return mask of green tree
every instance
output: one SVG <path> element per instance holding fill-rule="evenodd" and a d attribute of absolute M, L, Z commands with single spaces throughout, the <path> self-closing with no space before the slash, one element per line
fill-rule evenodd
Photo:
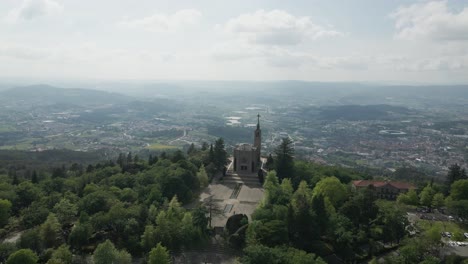
<path fill-rule="evenodd" d="M 444 206 L 445 204 L 445 198 L 443 194 L 441 193 L 436 193 L 433 197 L 432 206 L 435 208 L 440 208 Z"/>
<path fill-rule="evenodd" d="M 72 254 L 67 245 L 63 244 L 55 250 L 54 251 L 52 254 L 51 260 L 55 261 L 59 263 L 66 264 L 71 264 L 72 262 Z M 49 259 L 49 261 L 48 264 L 50 261 Z"/>
<path fill-rule="evenodd" d="M 445 201 L 450 211 L 456 214 L 460 217 L 465 219 L 468 218 L 468 200 L 455 200 L 449 199 Z"/>
<path fill-rule="evenodd" d="M 19 184 L 16 188 L 16 193 L 18 196 L 17 204 L 18 208 L 22 208 L 26 207 L 32 203 L 32 202 L 37 200 L 40 196 L 40 189 L 29 181 L 24 181 Z"/>
<path fill-rule="evenodd" d="M 150 251 L 149 256 L 148 264 L 167 264 L 171 263 L 171 259 L 168 250 L 167 251 L 166 247 L 162 246 L 161 243 L 159 243 Z"/>
<path fill-rule="evenodd" d="M 275 149 L 274 153 L 276 154 L 275 169 L 280 180 L 292 177 L 294 173 L 294 149 L 292 145 L 293 142 L 288 138 L 283 138 L 281 144 Z"/>
<path fill-rule="evenodd" d="M 55 247 L 60 243 L 61 239 L 61 226 L 55 214 L 51 213 L 50 213 L 45 222 L 41 225 L 40 232 L 43 241 L 46 248 L 51 248 Z"/>
<path fill-rule="evenodd" d="M 42 239 L 41 237 L 39 228 L 35 228 L 29 229 L 25 231 L 21 234 L 20 239 L 18 243 L 18 247 L 21 248 L 28 248 L 34 250 L 35 252 L 39 252 L 41 251 L 42 243 Z"/>
<path fill-rule="evenodd" d="M 263 205 L 267 206 L 270 205 L 276 204 L 280 198 L 281 192 L 280 185 L 275 171 L 269 171 L 266 176 L 265 182 L 264 182 L 263 186 L 265 191 L 264 192 Z"/>
<path fill-rule="evenodd" d="M 12 204 L 9 200 L 1 199 L 0 200 L 0 228 L 4 227 L 8 222 L 8 218 L 9 219 L 12 206 Z"/>
<path fill-rule="evenodd" d="M 207 142 L 202 142 L 201 151 L 206 151 L 207 150 L 209 146 Z"/>
<path fill-rule="evenodd" d="M 98 190 L 84 196 L 80 201 L 80 209 L 91 215 L 101 211 L 105 212 L 109 210 L 110 209 L 110 205 L 109 201 L 111 198 L 110 194 L 106 192 L 99 190 Z M 86 193 L 86 190 L 88 186 L 84 189 Z"/>
<path fill-rule="evenodd" d="M 190 155 L 194 153 L 195 153 L 196 149 L 194 143 L 191 143 L 187 151 L 187 154 Z"/>
<path fill-rule="evenodd" d="M 432 202 L 435 192 L 433 188 L 429 183 L 426 187 L 424 187 L 420 194 L 420 201 L 421 205 L 426 206 L 430 208 L 432 207 Z"/>
<path fill-rule="evenodd" d="M 156 246 L 157 241 L 169 246 L 167 248 L 176 249 L 183 245 L 188 245 L 193 241 L 194 235 L 193 235 L 196 229 L 193 224 L 193 219 L 191 215 L 187 215 L 184 208 L 182 208 L 175 195 L 168 206 L 167 210 L 161 210 L 156 218 L 156 226 L 151 225 L 147 225 L 141 239 L 141 243 L 144 248 L 149 249 Z M 184 235 L 184 231 L 189 233 Z"/>
<path fill-rule="evenodd" d="M 224 167 L 227 162 L 227 153 L 225 149 L 225 146 L 223 138 L 220 138 L 215 141 L 215 145 L 213 150 L 214 152 L 214 163 L 217 169 L 220 170 Z"/>
<path fill-rule="evenodd" d="M 327 198 L 321 193 L 319 193 L 312 197 L 312 210 L 314 211 L 315 215 L 315 221 L 317 229 L 317 233 L 320 235 L 324 234 L 328 226 L 329 220 L 330 215 L 328 213 L 326 209 L 325 199 Z"/>
<path fill-rule="evenodd" d="M 378 216 L 380 223 L 382 224 L 384 241 L 389 242 L 398 242 L 404 237 L 405 233 L 405 228 L 408 223 L 405 211 L 400 208 L 399 206 L 395 206 L 393 202 L 381 200 L 377 203 L 379 211 Z"/>
<path fill-rule="evenodd" d="M 313 190 L 313 197 L 320 194 L 329 199 L 333 206 L 337 208 L 347 199 L 348 195 L 348 191 L 345 185 L 340 182 L 336 177 L 326 177 L 318 182 Z"/>
<path fill-rule="evenodd" d="M 358 191 L 347 201 L 343 205 L 339 210 L 340 214 L 341 213 L 351 220 L 355 227 L 359 227 L 365 233 L 369 233 L 371 225 L 376 218 L 378 213 L 378 208 L 375 202 L 377 198 L 375 194 L 375 190 L 371 187 L 366 188 Z"/>
<path fill-rule="evenodd" d="M 397 198 L 397 202 L 403 204 L 409 205 L 413 205 L 417 206 L 419 203 L 419 199 L 417 194 L 415 190 L 413 188 L 406 193 L 401 193 Z"/>
<path fill-rule="evenodd" d="M 58 219 L 62 225 L 68 224 L 72 223 L 76 215 L 78 210 L 76 205 L 72 203 L 67 199 L 63 198 L 54 206 L 53 211 L 55 212 Z"/>
<path fill-rule="evenodd" d="M 200 205 L 193 211 L 193 222 L 194 226 L 199 228 L 202 232 L 203 233 L 205 233 L 207 229 L 208 223 L 208 219 L 207 215 L 208 211 L 207 210 L 204 206 Z"/>
<path fill-rule="evenodd" d="M 18 249 L 17 248 L 15 244 L 16 243 L 3 242 L 5 243 L 0 243 L 0 263 L 5 263 L 8 257 L 9 256 Z"/>
<path fill-rule="evenodd" d="M 273 169 L 274 167 L 274 160 L 271 153 L 270 153 L 268 157 L 267 156 L 267 160 L 266 164 L 265 164 L 268 169 Z"/>
<path fill-rule="evenodd" d="M 437 264 L 441 263 L 441 260 L 436 257 L 432 256 L 429 256 L 427 257 L 421 262 L 418 264 Z"/>
<path fill-rule="evenodd" d="M 329 227 L 328 231 L 328 235 L 331 239 L 337 254 L 345 260 L 353 261 L 355 254 L 353 249 L 354 243 L 355 238 L 356 240 L 355 228 L 350 220 L 345 216 L 339 213 L 338 213 L 330 217 Z"/>
<path fill-rule="evenodd" d="M 151 249 L 157 242 L 157 238 L 155 229 L 153 225 L 147 225 L 141 237 L 141 246 L 145 249 Z"/>
<path fill-rule="evenodd" d="M 288 235 L 288 230 L 287 226 L 285 222 L 281 220 L 273 220 L 269 221 L 253 221 L 248 227 L 248 241 L 253 241 L 250 243 L 258 243 L 269 246 L 276 246 L 286 244 L 289 242 Z"/>
<path fill-rule="evenodd" d="M 290 241 L 298 248 L 303 249 L 310 248 L 313 241 L 317 239 L 319 235 L 319 231 L 316 227 L 315 217 L 315 213 L 312 209 L 311 203 L 312 199 L 312 192 L 305 181 L 302 181 L 292 197 L 290 205 L 291 210 L 291 214 L 289 224 Z"/>
<path fill-rule="evenodd" d="M 292 196 L 294 192 L 294 188 L 293 187 L 290 179 L 283 179 L 280 186 L 281 190 L 281 194 L 277 201 L 279 202 L 277 204 L 283 205 L 287 205 L 291 200 Z"/>
<path fill-rule="evenodd" d="M 86 222 L 80 222 L 74 226 L 70 234 L 68 239 L 71 246 L 76 249 L 80 249 L 88 243 L 88 241 L 92 234 L 92 228 L 90 223 Z"/>
<path fill-rule="evenodd" d="M 457 180 L 451 185 L 450 194 L 451 198 L 454 200 L 468 200 L 468 180 Z"/>
<path fill-rule="evenodd" d="M 210 147 L 208 153 L 208 158 L 207 163 L 212 163 L 214 164 L 212 165 L 216 167 L 215 162 L 215 155 L 214 151 L 213 144 L 210 144 Z"/>
<path fill-rule="evenodd" d="M 110 240 L 106 240 L 106 241 L 98 245 L 93 254 L 93 259 L 95 264 L 115 264 L 117 260 L 118 252 L 114 245 Z"/>
<path fill-rule="evenodd" d="M 187 242 L 189 243 L 198 239 L 197 235 L 200 235 L 195 227 L 193 223 L 193 218 L 191 213 L 187 212 L 186 212 L 182 218 L 180 227 L 182 232 L 182 239 Z"/>
<path fill-rule="evenodd" d="M 449 190 L 452 184 L 456 181 L 464 179 L 467 179 L 467 177 L 465 169 L 463 169 L 456 163 L 449 167 L 449 170 L 447 176 L 446 182 L 447 190 Z"/>
<path fill-rule="evenodd" d="M 32 250 L 28 249 L 20 249 L 9 256 L 8 260 L 7 260 L 6 264 L 36 264 L 39 259 L 38 257 Z"/>
<path fill-rule="evenodd" d="M 443 230 L 441 226 L 436 224 L 434 225 L 432 225 L 428 230 L 424 232 L 424 238 L 428 243 L 433 245 L 437 245 L 441 243 L 441 239 L 440 235 Z"/>
<path fill-rule="evenodd" d="M 209 183 L 209 181 L 207 173 L 203 164 L 202 164 L 197 174 L 198 181 L 200 182 L 200 187 L 203 188 L 207 187 Z"/>
<path fill-rule="evenodd" d="M 116 262 L 115 260 L 114 264 L 132 264 L 132 258 L 131 254 L 124 250 L 120 250 L 122 251 L 118 251 L 116 255 Z M 138 156 L 135 156 L 135 160 L 136 158 Z"/>
<path fill-rule="evenodd" d="M 19 184 L 19 180 L 18 176 L 16 172 L 16 170 L 13 170 L 11 174 L 12 174 L 12 179 L 13 177 L 12 182 L 13 185 L 17 185 Z"/>
<path fill-rule="evenodd" d="M 32 174 L 31 182 L 34 184 L 37 184 L 39 182 L 38 177 L 36 170 L 34 170 Z"/>
<path fill-rule="evenodd" d="M 157 225 L 155 229 L 155 234 L 159 241 L 169 246 L 169 248 L 175 249 L 180 247 L 183 243 L 182 237 L 183 235 L 180 228 L 180 224 L 181 218 L 175 213 L 168 210 L 167 212 L 163 211 L 160 212 L 157 218 Z"/>
<path fill-rule="evenodd" d="M 29 207 L 25 208 L 20 211 L 22 225 L 26 228 L 31 228 L 41 224 L 46 220 L 48 215 L 49 215 L 49 211 L 46 206 L 38 201 L 34 201 Z"/>
<path fill-rule="evenodd" d="M 322 259 L 317 257 L 313 254 L 307 253 L 307 252 L 290 247 L 277 247 L 273 248 L 258 244 L 248 246 L 244 250 L 244 255 L 242 259 L 242 263 L 249 264 L 294 264 L 298 263 L 305 264 L 326 264 Z"/>

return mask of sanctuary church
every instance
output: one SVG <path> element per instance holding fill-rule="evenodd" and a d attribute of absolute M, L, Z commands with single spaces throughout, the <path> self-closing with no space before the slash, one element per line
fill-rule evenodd
<path fill-rule="evenodd" d="M 259 122 L 260 114 L 257 115 L 258 120 L 256 129 L 254 132 L 254 144 L 242 143 L 237 145 L 234 150 L 233 157 L 234 157 L 233 164 L 233 171 L 239 174 L 256 173 L 261 167 L 261 159 L 260 161 L 261 153 L 261 137 L 260 120 Z"/>

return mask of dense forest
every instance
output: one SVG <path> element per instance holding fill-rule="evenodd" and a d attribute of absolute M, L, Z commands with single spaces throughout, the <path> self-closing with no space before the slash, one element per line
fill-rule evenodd
<path fill-rule="evenodd" d="M 222 172 L 228 158 L 222 138 L 210 145 L 205 142 L 200 149 L 191 144 L 186 154 L 179 150 L 169 153 L 152 154 L 143 158 L 131 153 L 121 154 L 114 160 L 92 164 L 75 163 L 68 166 L 42 167 L 20 175 L 13 166 L 0 179 L 0 239 L 18 235 L 17 241 L 0 243 L 0 263 L 85 263 L 91 261 L 95 263 L 172 263 L 172 257 L 187 249 L 198 248 L 209 240 L 213 233 L 210 227 L 208 210 L 204 204 L 196 203 L 200 190 L 207 186 L 214 175 Z M 440 263 L 438 252 L 443 245 L 440 238 L 442 227 L 438 225 L 426 225 L 422 221 L 416 226 L 408 221 L 406 212 L 419 206 L 432 210 L 445 207 L 461 218 L 468 218 L 468 181 L 465 170 L 457 165 L 451 166 L 446 184 L 427 182 L 422 189 L 400 195 L 396 201 L 379 200 L 372 187 L 362 190 L 353 190 L 350 184 L 351 180 L 368 179 L 372 177 L 349 169 L 294 160 L 292 143 L 284 140 L 267 162 L 269 170 L 264 180 L 264 199 L 258 206 L 250 221 L 242 216 L 226 227 L 228 245 L 243 254 L 237 261 L 244 263 L 326 263 L 337 259 L 347 263 L 376 261 L 375 257 L 381 257 L 387 263 Z M 463 239 L 463 233 L 454 233 L 457 238 Z M 419 229 L 418 235 L 411 234 L 413 229 Z M 386 253 L 398 250 L 398 255 Z"/>

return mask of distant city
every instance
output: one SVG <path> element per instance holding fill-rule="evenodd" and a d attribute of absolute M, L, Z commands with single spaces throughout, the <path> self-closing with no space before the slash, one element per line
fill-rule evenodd
<path fill-rule="evenodd" d="M 222 136 L 230 150 L 236 142 L 251 142 L 250 128 L 255 127 L 257 114 L 261 113 L 264 130 L 262 153 L 271 153 L 284 137 L 289 137 L 294 143 L 297 157 L 319 163 L 352 167 L 376 168 L 384 174 L 394 172 L 397 168 L 406 166 L 418 168 L 436 178 L 446 174 L 448 166 L 455 163 L 466 166 L 468 151 L 468 121 L 465 113 L 468 103 L 468 98 L 457 96 L 465 87 L 452 87 L 454 95 L 450 95 L 450 88 L 445 98 L 425 95 L 410 97 L 401 96 L 397 90 L 388 88 L 364 89 L 358 84 L 359 91 L 329 84 L 301 83 L 301 87 L 288 89 L 288 85 L 299 86 L 294 82 L 285 82 L 279 89 L 277 84 L 269 90 L 267 83 L 262 88 L 253 82 L 253 91 L 198 93 L 196 89 L 188 93 L 184 89 L 168 92 L 161 83 L 145 96 L 83 89 L 62 89 L 49 86 L 35 86 L 4 89 L 1 93 L 0 133 L 1 141 L 0 149 L 36 151 L 62 148 L 85 152 L 104 151 L 108 159 L 121 152 L 156 151 L 168 151 L 185 148 L 191 144 L 198 146 Z M 434 87 L 412 87 L 414 95 Z M 296 98 L 294 89 L 301 93 L 301 98 Z M 32 90 L 41 92 L 35 96 L 30 96 Z M 241 88 L 249 87 L 249 83 L 242 83 Z M 59 91 L 58 95 L 50 95 Z"/>

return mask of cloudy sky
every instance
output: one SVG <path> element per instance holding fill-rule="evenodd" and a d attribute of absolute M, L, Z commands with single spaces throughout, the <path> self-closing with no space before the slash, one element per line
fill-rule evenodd
<path fill-rule="evenodd" d="M 129 0 L 0 0 L 0 79 L 36 79 L 159 80 L 274 80 L 357 81 L 415 83 L 468 83 L 468 0 L 450 0 L 446 1 L 372 0 L 335 1 L 327 0 L 238 0 L 234 1 L 214 0 L 184 1 Z"/>

